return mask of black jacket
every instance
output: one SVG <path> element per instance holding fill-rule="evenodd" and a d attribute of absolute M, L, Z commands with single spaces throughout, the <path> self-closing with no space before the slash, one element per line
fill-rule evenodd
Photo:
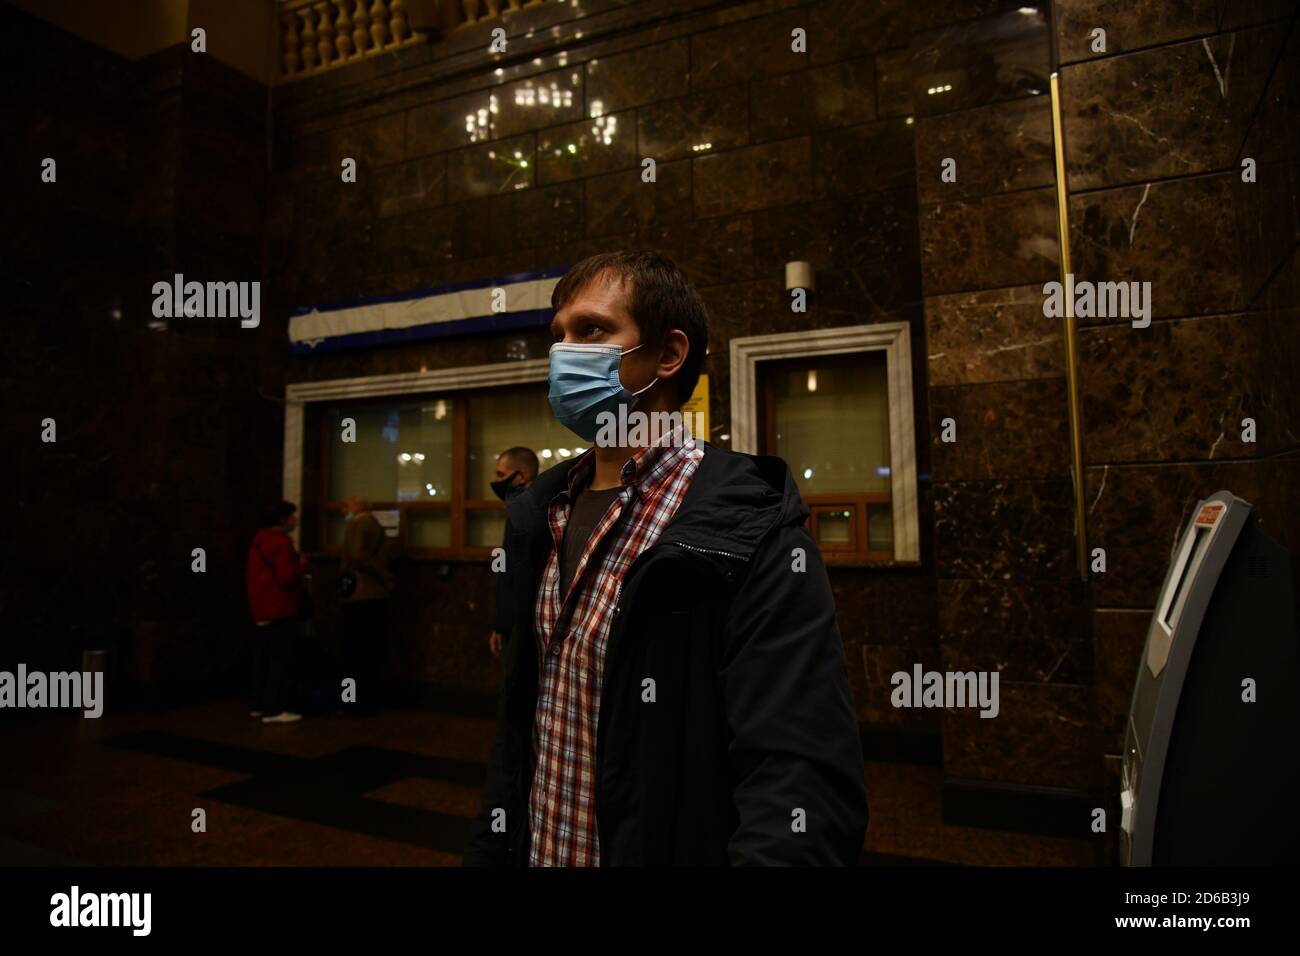
<path fill-rule="evenodd" d="M 782 459 L 743 455 L 705 445 L 705 454 L 683 501 L 655 544 L 639 555 L 625 574 L 607 648 L 597 734 L 596 801 L 601 865 L 852 864 L 861 852 L 867 817 L 863 756 L 829 582 L 816 545 L 802 525 L 808 512 Z M 529 852 L 528 801 L 534 766 L 531 743 L 539 673 L 532 618 L 537 590 L 552 546 L 546 506 L 567 484 L 569 461 L 550 469 L 507 505 L 506 563 L 515 585 L 515 637 L 507 646 L 496 733 L 481 805 L 465 856 L 466 865 L 527 865 Z M 645 678 L 655 680 L 656 701 L 642 702 Z"/>

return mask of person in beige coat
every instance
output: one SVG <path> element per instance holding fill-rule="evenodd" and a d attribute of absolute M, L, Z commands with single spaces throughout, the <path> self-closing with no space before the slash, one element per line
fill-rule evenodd
<path fill-rule="evenodd" d="M 344 503 L 344 512 L 347 523 L 344 535 L 341 568 L 341 606 L 345 676 L 356 680 L 355 704 L 347 705 L 363 716 L 373 714 L 384 704 L 390 600 L 394 582 L 389 569 L 389 547 L 386 533 L 369 509 L 368 501 L 359 496 L 350 496 Z"/>

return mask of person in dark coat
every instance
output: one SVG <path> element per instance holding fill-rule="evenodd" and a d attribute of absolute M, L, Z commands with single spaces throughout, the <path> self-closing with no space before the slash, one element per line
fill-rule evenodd
<path fill-rule="evenodd" d="M 539 472 L 539 459 L 532 449 L 522 446 L 514 446 L 501 453 L 496 460 L 494 478 L 490 484 L 494 493 L 504 502 L 525 491 Z M 503 646 L 513 626 L 512 588 L 508 565 L 496 575 L 496 596 L 493 628 L 489 640 L 489 649 L 494 657 L 501 657 Z"/>
<path fill-rule="evenodd" d="M 480 806 L 465 855 L 465 865 L 851 865 L 861 853 L 867 818 L 863 755 L 830 584 L 818 548 L 805 527 L 808 511 L 783 460 L 726 451 L 673 429 L 666 442 L 601 444 L 594 411 L 672 412 L 695 387 L 708 338 L 704 306 L 675 265 L 658 255 L 617 253 L 593 257 L 576 266 L 555 287 L 550 401 L 560 421 L 597 446 L 540 474 L 528 490 L 507 503 L 506 551 L 514 589 L 514 638 L 507 643 L 496 730 Z"/>

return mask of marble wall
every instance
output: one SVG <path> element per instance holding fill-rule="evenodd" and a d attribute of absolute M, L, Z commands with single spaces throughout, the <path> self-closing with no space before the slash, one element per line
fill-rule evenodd
<path fill-rule="evenodd" d="M 1050 90 L 1051 38 L 1046 6 L 1029 4 L 958 25 L 917 34 L 911 40 L 911 84 L 917 105 L 916 148 L 935 505 L 934 534 L 940 661 L 946 671 L 996 671 L 1000 674 L 1001 713 L 990 721 L 969 710 L 949 709 L 943 715 L 943 759 L 950 796 L 971 785 L 1034 786 L 1072 794 L 1098 790 L 1099 773 L 1092 695 L 1094 668 L 1085 588 L 1076 569 L 1065 358 L 1061 324 L 1043 316 L 1042 284 L 1057 277 L 1059 266 Z"/>
<path fill-rule="evenodd" d="M 1298 196 L 1300 45 L 1294 4 L 1269 0 L 1194 0 L 1173 4 L 1123 4 L 1100 0 L 1061 0 L 1057 5 L 1074 271 L 1083 279 L 1151 282 L 1152 322 L 1148 329 L 1113 320 L 1083 320 L 1079 338 L 1086 469 L 1088 545 L 1107 549 L 1107 572 L 1091 579 L 1097 710 L 1112 799 L 1123 725 L 1147 622 L 1177 536 L 1197 499 L 1224 488 L 1253 503 L 1263 529 L 1295 550 L 1300 544 L 1300 511 L 1294 504 L 1300 465 L 1300 405 L 1293 374 L 1300 365 L 1300 289 L 1297 285 Z M 1099 26 L 1106 30 L 1106 51 L 1094 50 L 1088 34 Z M 1256 422 L 1256 441 L 1243 441 L 1243 419 Z M 1253 182 L 1242 173 L 1247 159 L 1254 165 Z"/>
<path fill-rule="evenodd" d="M 5 661 L 52 669 L 79 667 L 82 649 L 105 648 L 111 653 L 109 679 L 182 693 L 241 675 L 248 634 L 243 572 L 247 543 L 266 495 L 277 490 L 284 332 L 242 330 L 236 320 L 179 319 L 162 328 L 153 317 L 153 283 L 179 272 L 198 280 L 262 280 L 264 88 L 221 65 L 179 48 L 130 63 L 4 5 L 0 22 L 15 51 L 3 67 L 6 128 L 14 132 L 4 254 L 8 312 L 3 327 L 0 420 L 16 466 L 4 469 L 9 513 L 0 585 Z M 44 157 L 56 160 L 57 182 L 38 181 Z M 207 572 L 191 571 L 193 548 L 206 550 Z M 42 420 L 55 419 L 57 442 L 41 442 Z"/>
<path fill-rule="evenodd" d="M 1007 691 L 1002 719 L 983 722 L 949 710 L 943 722 L 944 769 L 949 779 L 1036 785 L 1096 795 L 1110 792 L 1121 729 L 1147 619 L 1180 525 L 1198 498 L 1224 486 L 1255 503 L 1266 530 L 1296 545 L 1297 398 L 1286 372 L 1296 366 L 1296 132 L 1282 117 L 1295 114 L 1297 32 L 1291 5 L 1272 3 L 1119 4 L 1105 0 L 1061 0 L 1051 24 L 1045 8 L 1032 5 L 912 36 L 911 52 L 934 487 L 934 548 L 941 658 L 947 668 L 998 668 Z M 1062 323 L 1044 317 L 1042 285 L 1060 277 L 1049 85 L 1054 42 L 1059 50 L 1073 273 L 1082 280 L 1151 282 L 1153 322 L 1143 330 L 1113 319 L 1081 319 L 1079 337 L 1087 544 L 1107 551 L 1107 571 L 1082 580 L 1077 570 Z M 1248 416 L 1257 422 L 1258 441 L 1242 442 L 1240 422 Z M 939 428 L 946 419 L 956 423 L 957 441 L 944 443 Z M 1242 182 L 1242 159 L 1255 159 L 1257 181 Z M 1096 28 L 1106 31 L 1106 51 L 1093 50 Z M 948 158 L 956 160 L 956 179 L 940 176 Z"/>

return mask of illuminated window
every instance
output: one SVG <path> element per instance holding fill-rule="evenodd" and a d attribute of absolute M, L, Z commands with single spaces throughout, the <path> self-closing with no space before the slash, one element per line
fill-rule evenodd
<path fill-rule="evenodd" d="M 730 341 L 732 447 L 739 452 L 775 454 L 786 461 L 810 511 L 808 526 L 828 564 L 911 563 L 920 562 L 909 324 L 897 322 L 736 338 Z"/>
<path fill-rule="evenodd" d="M 759 367 L 763 430 L 759 450 L 785 459 L 811 512 L 809 527 L 824 556 L 847 560 L 890 560 L 893 556 L 892 531 L 887 364 L 884 351 L 764 362 Z"/>
<path fill-rule="evenodd" d="M 312 408 L 319 420 L 316 432 L 319 454 L 316 541 L 306 540 L 307 546 L 330 552 L 341 546 L 343 526 L 342 501 L 352 494 L 364 496 L 381 522 L 396 531 L 395 544 L 401 553 L 433 557 L 483 557 L 502 544 L 505 520 L 503 503 L 491 491 L 497 457 L 510 446 L 530 447 L 538 454 L 541 470 L 586 450 L 583 444 L 553 418 L 544 383 L 322 404 Z M 352 441 L 345 441 L 345 419 L 353 420 Z"/>

